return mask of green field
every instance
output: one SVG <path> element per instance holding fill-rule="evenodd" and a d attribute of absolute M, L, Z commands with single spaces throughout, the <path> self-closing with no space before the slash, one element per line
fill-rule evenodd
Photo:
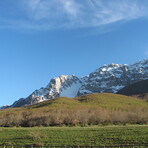
<path fill-rule="evenodd" d="M 106 126 L 80 127 L 45 127 L 19 128 L 0 128 L 0 145 L 4 144 L 9 145 L 32 145 L 34 144 L 47 146 L 45 145 L 56 146 L 61 146 L 65 145 L 70 146 L 74 145 L 85 146 L 95 146 L 102 145 L 100 146 L 109 145 L 130 144 L 137 144 L 142 145 L 148 143 L 148 125 L 139 126 L 133 125 L 135 126 Z"/>

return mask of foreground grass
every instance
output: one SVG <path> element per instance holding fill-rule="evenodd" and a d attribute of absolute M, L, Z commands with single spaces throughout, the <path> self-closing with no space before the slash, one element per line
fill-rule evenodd
<path fill-rule="evenodd" d="M 98 126 L 90 127 L 43 127 L 23 128 L 0 128 L 0 145 L 4 144 L 21 145 L 33 145 L 31 144 L 42 145 L 58 146 L 65 145 L 76 145 L 85 146 L 90 145 L 94 146 L 99 145 L 108 145 L 129 144 L 141 144 L 139 145 L 146 144 L 148 141 L 148 125 L 145 125 L 141 126 L 116 126 L 96 127 Z"/>

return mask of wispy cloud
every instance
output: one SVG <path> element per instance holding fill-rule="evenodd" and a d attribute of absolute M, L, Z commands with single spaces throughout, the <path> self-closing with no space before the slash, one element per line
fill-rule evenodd
<path fill-rule="evenodd" d="M 55 21 L 57 21 L 56 19 L 63 17 L 66 17 L 65 15 L 69 15 L 67 17 L 76 17 L 78 15 L 79 11 L 79 4 L 77 3 L 73 0 L 28 0 L 23 0 L 25 5 L 28 10 L 28 13 L 32 15 L 28 15 L 28 16 L 38 20 L 39 19 L 45 19 L 49 20 L 51 18 L 55 19 Z"/>
<path fill-rule="evenodd" d="M 16 17 L 12 19 L 11 17 L 7 17 L 3 16 L 4 20 L 0 15 L 0 27 L 16 28 L 16 25 L 18 28 L 33 29 L 37 29 L 44 30 L 42 29 L 64 28 L 70 28 L 93 27 L 102 26 L 119 22 L 123 22 L 132 20 L 147 16 L 148 16 L 148 9 L 147 11 L 148 1 L 146 0 L 91 0 L 20 0 L 16 0 L 13 5 L 17 5 L 17 9 L 15 12 L 11 12 L 15 16 L 16 14 Z M 19 17 L 17 17 L 18 12 L 19 13 L 20 13 Z"/>
<path fill-rule="evenodd" d="M 145 15 L 147 15 L 147 11 L 144 10 L 146 10 L 143 6 L 142 4 L 137 1 L 131 0 L 132 1 L 123 0 L 119 0 L 109 1 L 106 3 L 103 1 L 94 0 L 90 0 L 90 4 L 94 10 L 94 13 L 93 13 L 96 23 L 95 25 L 99 25 L 106 24 L 114 23 L 120 21 L 126 20 L 130 20 L 135 19 L 141 17 Z"/>

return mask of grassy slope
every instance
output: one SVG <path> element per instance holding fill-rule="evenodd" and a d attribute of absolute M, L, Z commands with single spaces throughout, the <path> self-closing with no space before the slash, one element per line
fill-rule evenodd
<path fill-rule="evenodd" d="M 148 104 L 146 102 L 139 99 L 135 99 L 135 98 L 122 95 L 113 94 L 105 93 L 101 93 L 99 94 L 91 94 L 78 97 L 74 98 L 72 98 L 62 97 L 51 100 L 43 101 L 45 102 L 40 103 L 27 107 L 27 108 L 31 109 L 35 108 L 50 107 L 63 107 L 67 106 L 72 107 L 81 105 L 88 106 L 93 106 L 109 108 L 123 108 L 127 106 L 135 107 L 136 106 L 147 106 Z"/>
<path fill-rule="evenodd" d="M 130 144 L 137 144 L 141 145 L 147 143 L 148 135 L 148 126 L 112 126 L 108 127 L 43 127 L 37 128 L 39 127 L 29 128 L 0 128 L 0 145 L 6 143 L 4 144 L 21 145 L 31 145 L 31 144 L 56 146 L 67 145 L 73 145 L 88 146 L 93 145 L 91 146 L 102 145 L 109 145 Z"/>
<path fill-rule="evenodd" d="M 96 125 L 104 123 L 114 123 L 112 124 L 121 123 L 148 123 L 148 102 L 138 99 L 131 97 L 121 95 L 113 94 L 101 93 L 103 94 L 91 94 L 74 98 L 65 98 L 67 97 L 57 98 L 52 100 L 48 100 L 41 103 L 26 107 L 20 108 L 5 109 L 0 111 L 0 125 L 11 126 L 35 126 L 42 125 L 46 126 L 51 125 L 81 125 L 94 124 Z"/>

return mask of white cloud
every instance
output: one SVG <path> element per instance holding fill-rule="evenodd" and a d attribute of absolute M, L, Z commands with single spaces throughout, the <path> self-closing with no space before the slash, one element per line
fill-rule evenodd
<path fill-rule="evenodd" d="M 17 19 L 19 18 L 12 19 L 8 18 L 5 21 L 5 25 L 0 25 L 1 27 L 6 26 L 10 27 L 15 28 L 16 26 L 22 28 L 39 29 L 44 30 L 42 29 L 64 28 L 68 28 L 93 27 L 102 26 L 119 22 L 129 21 L 135 19 L 136 19 L 147 16 L 148 14 L 147 5 L 148 7 L 148 1 L 146 0 L 20 0 L 18 1 L 17 1 L 23 10 L 21 13 L 22 14 L 22 18 Z M 19 9 L 18 12 L 16 13 L 19 13 Z"/>
<path fill-rule="evenodd" d="M 73 17 L 77 17 L 77 16 L 80 12 L 79 8 L 80 10 L 80 5 L 79 5 L 73 1 L 71 0 L 61 0 L 63 1 L 59 1 L 62 5 L 65 10 L 69 15 Z"/>

